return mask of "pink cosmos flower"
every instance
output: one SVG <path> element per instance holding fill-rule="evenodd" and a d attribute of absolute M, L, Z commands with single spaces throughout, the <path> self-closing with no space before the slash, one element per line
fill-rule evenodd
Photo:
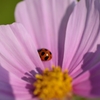
<path fill-rule="evenodd" d="M 47 100 L 71 100 L 74 94 L 79 96 L 91 98 L 100 97 L 100 0 L 81 0 L 75 7 L 75 2 L 70 0 L 57 0 L 59 1 L 51 0 L 25 0 L 18 4 L 15 12 L 16 16 L 16 21 L 23 24 L 14 23 L 13 25 L 0 26 L 0 100 L 40 100 L 38 99 Z M 42 48 L 49 50 L 52 54 L 48 54 L 48 52 Z M 50 60 L 49 58 L 45 59 L 45 57 L 49 57 L 51 55 L 53 56 Z M 43 52 L 38 51 L 42 49 Z"/>

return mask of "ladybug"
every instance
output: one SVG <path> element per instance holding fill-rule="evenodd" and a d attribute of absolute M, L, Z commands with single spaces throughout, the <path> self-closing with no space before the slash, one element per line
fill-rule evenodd
<path fill-rule="evenodd" d="M 40 57 L 42 61 L 48 61 L 52 59 L 52 54 L 48 49 L 42 48 L 43 49 L 39 49 L 38 52 Z"/>

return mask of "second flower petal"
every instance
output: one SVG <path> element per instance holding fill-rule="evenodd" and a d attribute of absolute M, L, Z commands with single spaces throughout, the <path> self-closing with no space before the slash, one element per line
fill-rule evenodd
<path fill-rule="evenodd" d="M 59 48 L 59 54 L 59 55 L 62 54 L 63 56 L 63 48 L 64 42 L 63 42 L 65 37 L 64 36 L 66 28 L 66 25 L 69 17 L 71 13 L 75 3 L 75 0 L 60 0 L 57 2 L 54 0 L 26 0 L 20 3 L 19 3 L 16 9 L 15 15 L 16 19 L 16 21 L 22 23 L 31 35 L 33 38 L 36 45 L 37 49 L 44 48 L 48 49 L 52 52 L 53 58 L 53 62 L 51 62 L 51 66 L 53 64 L 57 65 L 58 63 L 58 48 Z M 58 46 L 58 37 L 60 42 L 59 44 L 61 46 L 59 47 Z M 69 5 L 70 7 L 71 5 L 72 9 L 68 10 Z M 57 35 L 60 34 L 60 36 Z M 66 13 L 67 11 L 67 15 Z"/>

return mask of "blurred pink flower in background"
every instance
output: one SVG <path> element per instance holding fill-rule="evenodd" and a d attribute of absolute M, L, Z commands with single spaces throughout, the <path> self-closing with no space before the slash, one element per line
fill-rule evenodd
<path fill-rule="evenodd" d="M 73 94 L 77 95 L 84 97 L 91 98 L 100 97 L 100 0 L 82 0 L 75 5 L 76 2 L 73 0 L 57 0 L 59 1 L 53 0 L 25 0 L 17 5 L 15 13 L 16 21 L 17 23 L 11 24 L 13 25 L 0 26 L 0 64 L 1 62 L 0 71 L 0 100 L 36 100 L 40 98 L 40 95 L 45 95 L 40 88 L 38 95 L 33 95 L 36 88 L 33 84 L 40 80 L 35 75 L 40 74 L 39 78 L 42 77 L 41 85 L 43 81 L 49 84 L 54 86 L 53 88 L 51 85 L 52 91 L 47 89 L 50 93 L 46 96 L 41 99 L 46 98 L 45 100 L 51 99 L 55 100 L 56 99 L 58 100 L 56 93 L 62 92 L 64 88 L 66 92 L 72 94 L 71 96 L 73 97 Z M 55 88 L 55 87 L 59 87 L 58 85 L 60 81 L 53 77 L 54 81 L 55 85 L 52 84 L 52 79 L 47 82 L 43 76 L 48 67 L 47 76 L 50 72 L 50 75 L 56 73 L 56 71 L 54 71 L 59 69 L 58 65 L 61 68 L 58 74 L 57 79 L 61 78 L 60 73 L 68 77 L 68 79 L 65 79 L 63 83 L 65 82 L 61 87 L 62 88 L 55 92 Z M 42 61 L 37 51 L 42 48 L 49 49 L 52 54 L 52 59 L 48 61 Z M 55 97 L 48 98 L 48 96 L 52 94 L 53 90 L 55 93 Z M 63 98 L 68 100 L 68 96 L 65 95 Z M 66 80 L 69 84 L 65 87 Z M 72 90 L 69 89 L 70 85 L 71 85 Z M 66 69 L 68 72 L 67 74 L 65 73 Z M 68 81 L 71 77 L 72 81 Z M 53 71 L 52 66 L 55 67 Z M 41 87 L 44 89 L 46 87 Z M 52 76 L 47 77 L 49 78 Z"/>

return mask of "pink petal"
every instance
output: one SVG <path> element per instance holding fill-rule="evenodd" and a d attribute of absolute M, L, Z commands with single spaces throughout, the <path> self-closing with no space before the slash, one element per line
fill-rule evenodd
<path fill-rule="evenodd" d="M 15 75 L 7 71 L 0 66 L 0 100 L 15 100 L 16 97 L 16 100 L 30 100 L 28 99 L 33 100 L 35 100 L 31 97 L 33 96 L 29 93 L 29 91 L 26 87 L 27 82 L 24 81 L 20 78 L 19 78 Z"/>
<path fill-rule="evenodd" d="M 60 0 L 57 2 L 54 0 L 25 0 L 17 5 L 16 11 L 15 13 L 16 21 L 22 23 L 31 35 L 33 38 L 34 42 L 36 45 L 37 49 L 43 48 L 47 48 L 48 49 L 52 52 L 53 58 L 53 62 L 47 62 L 47 65 L 51 66 L 52 65 L 57 65 L 58 63 L 58 48 L 59 48 L 60 55 L 61 54 L 63 54 L 63 49 L 62 47 L 64 43 L 63 42 L 63 41 L 65 37 L 60 35 L 59 38 L 60 42 L 59 47 L 58 46 L 58 33 L 60 34 L 64 34 L 66 27 L 65 27 L 67 23 L 69 16 L 72 11 L 72 9 L 74 5 L 73 1 L 76 1 L 74 0 Z M 63 19 L 64 16 L 66 12 L 67 9 L 67 15 L 64 20 Z M 72 6 L 70 10 L 68 10 L 68 8 L 70 5 Z M 62 23 L 62 19 L 63 21 Z"/>
<path fill-rule="evenodd" d="M 37 51 L 32 40 L 32 39 L 26 31 L 22 25 L 18 24 L 11 24 L 13 25 L 1 26 L 0 27 L 0 54 L 1 52 L 0 58 L 1 66 L 7 70 L 8 71 L 14 74 L 19 77 L 23 76 L 26 73 L 24 72 L 28 72 L 32 70 L 36 71 L 36 68 L 39 67 L 42 69 L 44 69 L 43 65 L 41 61 Z"/>
<path fill-rule="evenodd" d="M 100 44 L 100 38 L 99 34 L 100 32 L 99 30 L 100 26 L 100 22 L 99 17 L 100 13 L 98 9 L 100 9 L 100 6 L 97 6 L 99 1 L 100 0 L 81 0 L 77 5 L 74 10 L 71 16 L 70 16 L 66 33 L 66 35 L 65 48 L 63 64 L 63 70 L 65 69 L 69 69 L 69 73 L 74 77 L 78 75 L 81 71 L 82 73 L 82 65 L 84 58 L 82 57 L 84 57 L 86 53 L 91 52 L 95 52 L 96 49 L 98 44 Z M 100 56 L 96 57 L 97 58 Z"/>
<path fill-rule="evenodd" d="M 91 98 L 100 97 L 100 61 L 98 64 L 93 67 L 95 68 L 92 68 L 88 71 L 87 71 L 79 76 L 73 80 L 73 89 L 74 93 L 78 95 L 87 97 Z"/>

